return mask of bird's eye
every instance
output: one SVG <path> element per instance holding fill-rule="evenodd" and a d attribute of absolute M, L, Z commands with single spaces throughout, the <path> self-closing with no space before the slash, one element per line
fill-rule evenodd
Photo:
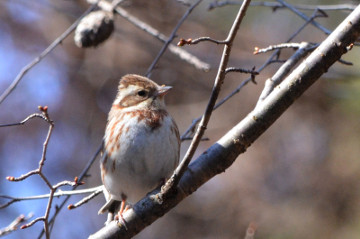
<path fill-rule="evenodd" d="M 137 95 L 143 97 L 144 97 L 148 94 L 147 93 L 145 90 L 141 90 L 137 92 Z"/>

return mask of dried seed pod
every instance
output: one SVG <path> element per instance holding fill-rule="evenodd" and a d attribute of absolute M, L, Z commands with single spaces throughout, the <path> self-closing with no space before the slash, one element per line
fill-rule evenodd
<path fill-rule="evenodd" d="M 81 20 L 76 29 L 74 39 L 76 45 L 81 48 L 91 47 L 95 47 L 99 44 L 106 40 L 110 36 L 114 29 L 113 13 L 103 11 L 99 10 L 90 13 Z"/>

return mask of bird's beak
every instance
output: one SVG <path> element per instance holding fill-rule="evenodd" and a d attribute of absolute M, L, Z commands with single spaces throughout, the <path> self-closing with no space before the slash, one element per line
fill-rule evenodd
<path fill-rule="evenodd" d="M 167 86 L 163 85 L 164 86 L 160 86 L 160 88 L 158 90 L 157 95 L 161 97 L 162 96 L 166 95 L 172 88 L 171 86 Z"/>

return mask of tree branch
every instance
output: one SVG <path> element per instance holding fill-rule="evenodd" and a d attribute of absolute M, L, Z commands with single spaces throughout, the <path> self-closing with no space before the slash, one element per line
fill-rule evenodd
<path fill-rule="evenodd" d="M 78 177 L 78 180 L 81 181 L 87 176 L 88 172 L 95 161 L 97 157 L 100 153 L 103 147 L 103 143 L 102 142 L 94 155 L 87 163 L 85 167 Z M 49 224 L 50 226 L 53 225 L 58 214 L 61 210 L 66 204 L 69 199 L 70 199 L 71 195 L 67 195 L 65 199 L 57 206 L 55 211 L 51 218 L 50 217 Z M 40 233 L 38 237 L 39 238 L 41 238 L 45 232 L 44 228 Z M 75 185 L 73 188 L 74 191 L 78 186 L 79 185 Z"/>
<path fill-rule="evenodd" d="M 304 20 L 308 22 L 310 21 L 310 23 L 322 31 L 327 35 L 331 33 L 331 31 L 320 24 L 318 22 L 311 20 L 311 18 L 307 16 L 292 5 L 285 2 L 286 1 L 280 0 L 276 0 L 280 3 L 285 7 L 286 7 Z"/>
<path fill-rule="evenodd" d="M 164 43 L 165 43 L 170 39 L 156 29 L 127 12 L 126 10 L 118 6 L 114 8 L 114 12 L 135 26 L 149 34 Z M 207 63 L 202 61 L 198 58 L 190 53 L 171 44 L 168 47 L 170 52 L 176 55 L 181 59 L 194 66 L 195 68 L 206 72 L 210 70 L 210 65 Z M 108 11 L 114 7 L 108 2 L 103 0 L 98 1 L 98 6 L 103 9 Z M 92 4 L 97 2 L 97 0 L 87 0 L 87 2 Z"/>
<path fill-rule="evenodd" d="M 352 4 L 345 4 L 323 5 L 307 5 L 298 4 L 293 6 L 296 8 L 302 10 L 315 10 L 317 9 L 325 11 L 336 11 L 340 10 L 347 11 L 353 11 L 356 7 L 358 5 Z M 226 0 L 222 1 L 215 1 L 209 5 L 208 10 L 212 10 L 215 8 L 221 7 L 229 5 L 240 5 L 243 3 L 240 1 L 231 1 Z M 252 6 L 258 6 L 269 7 L 275 9 L 281 9 L 286 7 L 280 3 L 264 1 L 260 1 L 258 2 L 253 2 L 249 5 Z"/>
<path fill-rule="evenodd" d="M 0 237 L 3 236 L 4 236 L 12 232 L 17 230 L 19 225 L 24 222 L 28 221 L 33 215 L 31 212 L 28 216 L 23 215 L 19 215 L 14 221 L 10 223 L 7 227 L 0 229 Z"/>
<path fill-rule="evenodd" d="M 162 188 L 161 193 L 159 197 L 162 201 L 162 197 L 169 193 L 177 184 L 184 173 L 194 154 L 201 140 L 211 116 L 214 107 L 224 81 L 226 73 L 226 69 L 230 56 L 232 45 L 241 23 L 244 17 L 251 0 L 246 0 L 240 8 L 233 24 L 225 41 L 226 41 L 216 77 L 214 83 L 213 89 L 204 114 L 198 126 L 193 139 L 183 159 L 179 165 L 175 170 L 172 176 L 165 184 Z"/>
<path fill-rule="evenodd" d="M 39 56 L 34 59 L 24 67 L 21 70 L 14 80 L 6 90 L 1 94 L 0 99 L 0 105 L 16 87 L 27 72 L 36 65 L 46 56 L 52 51 L 60 44 L 61 44 L 64 39 L 74 31 L 77 26 L 82 18 L 92 11 L 96 6 L 96 4 L 94 4 L 91 6 L 63 33 L 42 52 Z"/>
<path fill-rule="evenodd" d="M 241 89 L 251 81 L 253 81 L 253 74 L 252 76 L 243 81 L 239 86 L 228 95 L 226 96 L 222 99 L 215 105 L 213 110 L 217 109 L 235 95 L 240 92 Z M 280 49 L 282 48 L 278 48 L 268 59 L 267 61 L 258 68 L 257 72 L 261 72 L 264 69 L 270 64 L 276 62 L 282 62 L 278 60 L 277 60 L 280 54 Z M 187 128 L 187 130 L 183 133 L 181 137 L 181 141 L 182 141 L 190 137 L 199 121 L 201 120 L 202 116 L 200 116 L 192 121 L 191 125 Z M 305 26 L 309 24 L 317 15 L 313 14 L 314 15 L 297 30 L 293 33 L 289 39 L 287 39 L 285 45 L 288 43 L 299 34 L 301 30 L 303 30 Z M 254 54 L 257 54 L 260 49 L 256 47 L 255 46 L 255 50 Z M 192 41 L 192 39 L 188 39 L 188 41 Z"/>
<path fill-rule="evenodd" d="M 193 4 L 192 4 L 184 14 L 175 27 L 167 40 L 163 45 L 157 56 L 155 58 L 149 67 L 146 73 L 145 72 L 145 76 L 150 77 L 152 71 L 155 67 L 157 63 L 168 47 L 176 36 L 177 31 L 193 10 L 194 8 L 200 4 L 202 0 L 198 0 Z"/>
<path fill-rule="evenodd" d="M 266 80 L 264 89 L 263 90 L 259 98 L 257 105 L 258 105 L 272 92 L 276 85 L 278 85 L 287 75 L 296 64 L 307 55 L 312 48 L 311 44 L 310 44 L 306 42 L 302 42 L 299 46 L 299 49 L 284 63 L 272 77 Z"/>
<path fill-rule="evenodd" d="M 214 176 L 225 171 L 234 162 L 238 155 L 242 153 L 279 118 L 294 101 L 298 98 L 347 51 L 347 46 L 354 42 L 360 34 L 360 6 L 354 10 L 318 48 L 314 51 L 257 107 L 245 118 L 213 145 L 189 165 L 178 185 L 176 190 L 160 204 L 153 200 L 154 196 L 148 196 L 135 204 L 133 208 L 126 211 L 123 215 L 126 222 L 127 230 L 121 225 L 114 221 L 90 237 L 91 239 L 102 238 L 129 238 L 137 233 L 163 215 L 185 198 Z M 156 194 L 159 190 L 155 190 L 150 194 Z"/>

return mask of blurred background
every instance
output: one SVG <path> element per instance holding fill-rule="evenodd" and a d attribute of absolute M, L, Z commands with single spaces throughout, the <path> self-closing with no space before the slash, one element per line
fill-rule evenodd
<path fill-rule="evenodd" d="M 224 173 L 215 177 L 171 211 L 140 233 L 136 238 L 243 238 L 250 221 L 257 225 L 256 238 L 359 238 L 360 230 L 360 87 L 359 48 L 355 48 L 343 58 L 354 63 L 353 67 L 337 63 L 315 84 L 302 97 Z M 162 46 L 161 42 L 137 28 L 119 16 L 115 16 L 115 31 L 109 40 L 95 48 L 81 49 L 75 46 L 72 34 L 50 54 L 26 74 L 16 89 L 0 106 L 0 124 L 19 122 L 32 113 L 37 112 L 37 105 L 47 105 L 55 126 L 48 148 L 44 172 L 52 184 L 78 176 L 101 142 L 109 109 L 115 96 L 119 78 L 126 73 L 144 74 Z M 0 94 L 5 90 L 24 66 L 37 56 L 78 18 L 90 6 L 83 0 L 0 0 Z M 169 110 L 177 122 L 181 133 L 185 131 L 193 119 L 199 117 L 205 109 L 222 52 L 222 46 L 206 42 L 183 48 L 212 66 L 209 72 L 199 71 L 167 50 L 150 77 L 157 82 L 175 87 L 166 99 Z M 48 125 L 40 119 L 33 119 L 23 126 L 0 128 L 0 194 L 21 197 L 48 193 L 48 188 L 37 175 L 17 183 L 5 180 L 5 176 L 18 176 L 38 167 Z M 303 20 L 288 10 L 254 6 L 249 9 L 234 43 L 229 65 L 249 69 L 261 66 L 272 53 L 253 55 L 254 47 L 263 47 L 284 42 L 304 24 Z M 253 109 L 266 79 L 274 74 L 281 64 L 275 62 L 256 77 L 257 85 L 250 83 L 222 107 L 215 111 L 205 135 L 211 140 L 202 142 L 197 152 L 197 156 L 215 142 Z M 193 12 L 181 27 L 175 40 L 207 36 L 217 39 L 225 39 L 240 5 L 234 5 L 208 10 L 212 0 L 204 0 Z M 71 211 L 64 208 L 57 218 L 51 238 L 86 238 L 103 226 L 105 215 L 96 215 L 105 200 L 101 195 L 79 208 Z M 175 0 L 125 1 L 123 8 L 168 36 L 188 8 Z M 18 202 L 0 211 L 0 228 L 5 227 L 20 214 L 34 213 L 34 217 L 44 216 L 47 200 Z M 309 24 L 292 42 L 321 42 L 327 35 Z M 348 15 L 350 11 L 327 11 L 329 17 L 316 20 L 332 31 Z M 232 73 L 227 75 L 221 94 L 223 98 L 249 76 L 238 73 Z M 37 238 L 42 228 L 43 223 L 37 223 L 30 228 L 12 233 L 5 238 Z M 97 159 L 81 189 L 101 185 Z M 360 1 L 304 1 L 288 0 L 292 4 L 358 4 Z M 288 49 L 282 51 L 281 59 L 286 59 L 295 51 Z M 73 196 L 68 204 L 77 202 L 83 196 Z M 186 152 L 189 142 L 183 142 L 182 155 Z M 54 208 L 62 199 L 55 199 L 51 213 L 55 212 Z M 310 17 L 313 11 L 303 11 Z M 7 202 L 0 198 L 0 204 Z"/>

